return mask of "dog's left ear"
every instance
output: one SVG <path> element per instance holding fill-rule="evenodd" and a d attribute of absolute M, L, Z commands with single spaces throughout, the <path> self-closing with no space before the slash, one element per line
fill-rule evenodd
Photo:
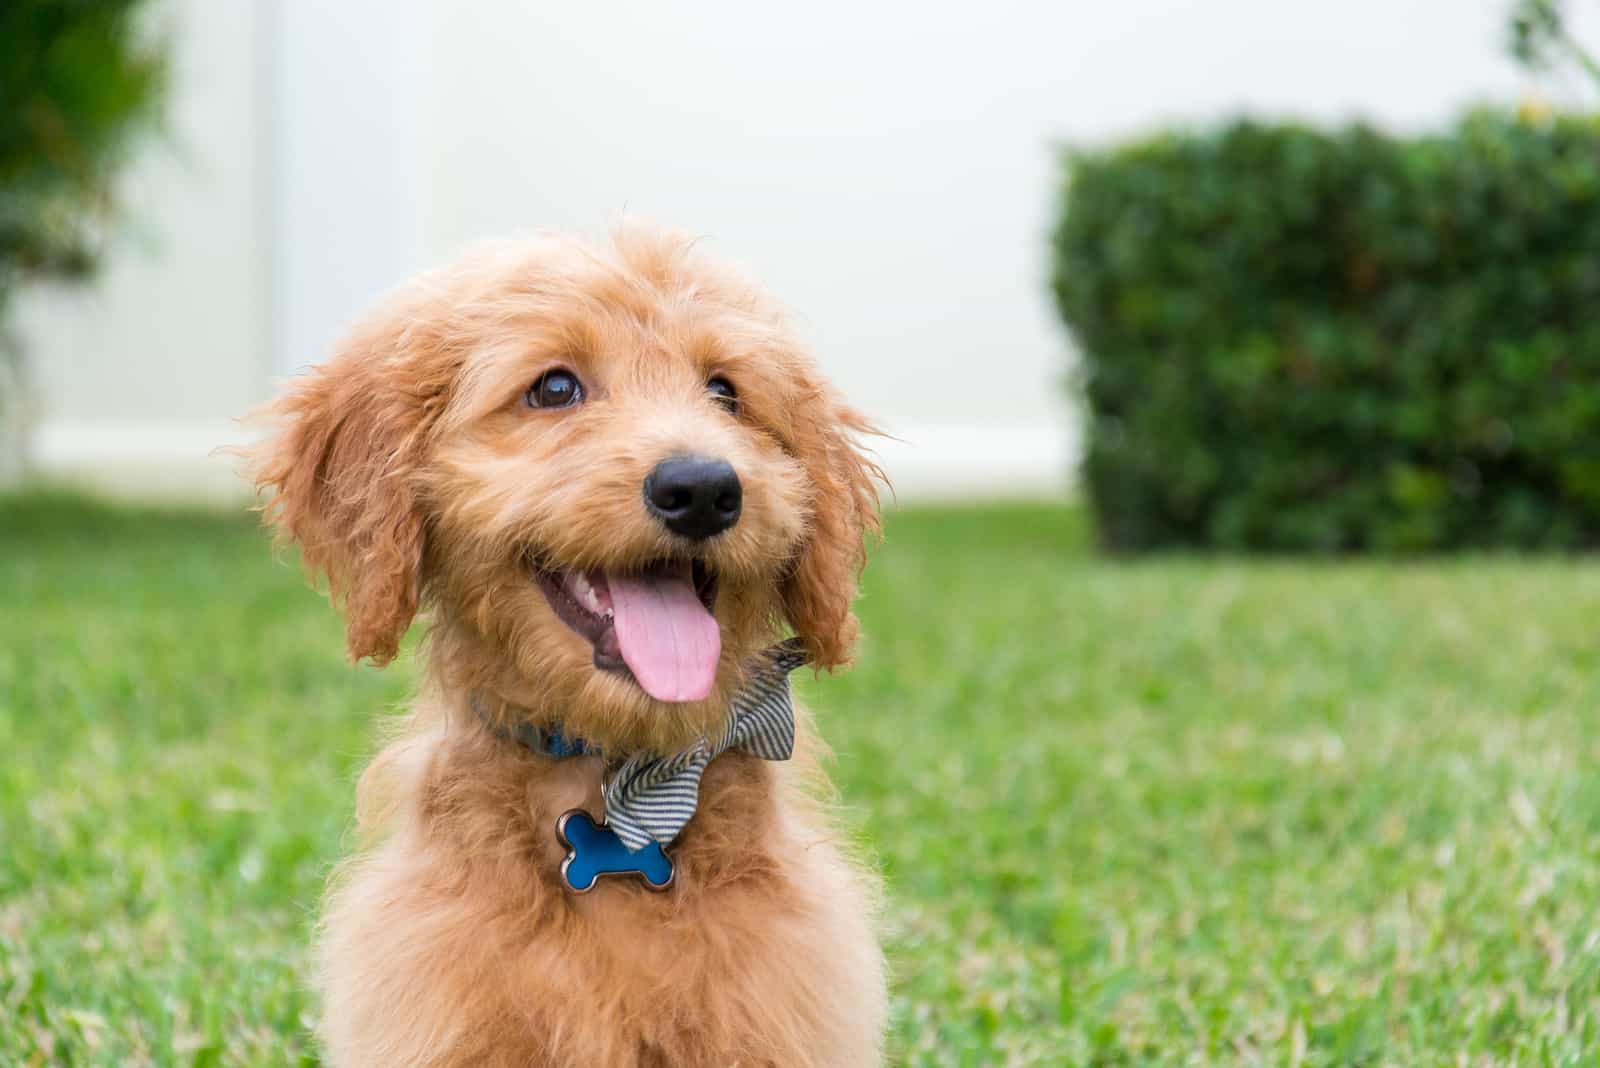
<path fill-rule="evenodd" d="M 331 359 L 294 380 L 285 394 L 259 414 L 275 428 L 270 436 L 247 454 L 248 464 L 258 490 L 268 498 L 264 513 L 283 538 L 298 543 L 308 572 L 327 579 L 330 595 L 346 616 L 348 652 L 352 659 L 370 658 L 381 666 L 392 659 L 416 612 L 421 594 L 425 524 L 410 481 L 418 457 L 427 399 L 411 349 L 416 343 L 402 316 L 373 316 L 348 335 Z"/>
<path fill-rule="evenodd" d="M 879 466 L 863 454 L 857 438 L 878 432 L 864 416 L 840 402 L 820 404 L 817 414 L 797 428 L 796 455 L 808 473 L 812 492 L 808 532 L 783 588 L 785 613 L 796 634 L 804 640 L 815 666 L 826 669 L 848 664 L 859 626 L 851 609 L 866 556 L 866 540 L 880 530 L 877 484 L 883 477 Z"/>

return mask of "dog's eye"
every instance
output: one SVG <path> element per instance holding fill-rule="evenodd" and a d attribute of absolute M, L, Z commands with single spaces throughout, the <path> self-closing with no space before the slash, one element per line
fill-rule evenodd
<path fill-rule="evenodd" d="M 736 413 L 738 409 L 737 393 L 733 385 L 725 378 L 718 376 L 710 379 L 707 383 L 707 391 L 711 394 L 731 413 Z"/>
<path fill-rule="evenodd" d="M 563 408 L 575 405 L 583 399 L 583 386 L 572 372 L 560 369 L 545 372 L 526 392 L 526 402 L 530 408 Z"/>

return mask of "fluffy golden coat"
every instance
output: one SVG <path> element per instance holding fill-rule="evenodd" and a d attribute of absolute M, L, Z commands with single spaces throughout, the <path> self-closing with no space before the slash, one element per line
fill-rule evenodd
<path fill-rule="evenodd" d="M 320 932 L 321 1033 L 334 1066 L 715 1066 L 848 1068 L 879 1064 L 886 984 L 872 924 L 874 885 L 828 820 L 814 737 L 802 713 L 797 757 L 779 765 L 728 752 L 707 769 L 697 813 L 671 849 L 678 873 L 672 890 L 657 895 L 628 880 L 607 880 L 583 897 L 561 886 L 555 820 L 573 806 L 601 814 L 599 756 L 553 760 L 496 736 L 468 704 L 474 694 L 492 717 L 556 724 L 611 753 L 677 751 L 717 728 L 752 658 L 792 627 L 821 669 L 847 662 L 857 629 L 851 610 L 866 534 L 876 527 L 875 470 L 855 441 L 869 426 L 835 396 L 767 296 L 677 235 L 633 225 L 602 246 L 556 237 L 491 245 L 405 286 L 363 318 L 328 361 L 298 379 L 266 413 L 273 430 L 250 459 L 273 521 L 345 611 L 350 655 L 387 663 L 418 611 L 430 612 L 423 687 L 407 725 L 364 773 L 357 795 L 363 848 L 333 879 Z M 556 615 L 529 573 L 533 562 L 613 572 L 689 552 L 716 574 L 721 651 L 710 696 L 681 704 L 654 700 L 624 674 L 597 669 L 594 648 Z M 685 451 L 727 459 L 743 482 L 743 513 L 733 527 L 689 550 L 642 507 L 640 483 L 662 458 Z M 527 390 L 552 368 L 573 372 L 588 391 L 583 405 L 563 412 L 529 408 Z M 737 386 L 736 413 L 705 391 L 714 375 Z"/>

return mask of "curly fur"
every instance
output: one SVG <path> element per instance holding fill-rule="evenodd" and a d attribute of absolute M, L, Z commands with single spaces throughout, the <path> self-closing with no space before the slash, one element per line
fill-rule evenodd
<path fill-rule="evenodd" d="M 876 884 L 842 844 L 827 815 L 813 732 L 802 713 L 797 758 L 782 766 L 727 753 L 706 772 L 699 811 L 673 848 L 678 880 L 668 895 L 613 881 L 580 898 L 561 889 L 555 819 L 575 805 L 599 813 L 600 758 L 552 760 L 498 739 L 468 707 L 468 694 L 486 695 L 493 715 L 555 722 L 612 752 L 679 749 L 716 726 L 751 657 L 792 627 L 823 669 L 847 663 L 857 630 L 851 610 L 867 534 L 877 529 L 876 469 L 856 443 L 872 427 L 836 397 L 765 294 L 678 235 L 634 225 L 599 247 L 559 236 L 485 246 L 449 268 L 422 275 L 372 311 L 325 361 L 264 412 L 274 430 L 249 459 L 269 517 L 345 612 L 349 655 L 387 663 L 419 610 L 431 613 L 424 686 L 405 728 L 368 767 L 357 793 L 365 848 L 345 864 L 329 892 L 320 937 L 323 1035 L 331 1064 L 349 1066 L 537 1065 L 848 1067 L 879 1063 L 885 980 L 871 921 Z M 643 510 L 639 485 L 656 461 L 683 449 L 727 458 L 746 490 L 741 522 L 706 545 L 702 557 L 717 570 L 723 652 L 713 693 L 701 703 L 660 704 L 628 680 L 593 668 L 590 646 L 556 617 L 531 579 L 530 559 L 586 568 L 635 566 L 674 551 L 673 538 Z M 528 410 L 527 387 L 554 366 L 575 370 L 590 390 L 586 404 L 567 412 Z M 706 395 L 705 380 L 719 373 L 737 384 L 737 417 Z"/>

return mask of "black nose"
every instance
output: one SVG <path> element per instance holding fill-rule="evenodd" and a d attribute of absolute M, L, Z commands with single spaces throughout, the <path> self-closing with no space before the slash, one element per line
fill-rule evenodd
<path fill-rule="evenodd" d="M 661 461 L 644 481 L 643 492 L 647 508 L 672 532 L 696 540 L 708 538 L 732 527 L 738 521 L 742 504 L 742 488 L 736 472 L 727 461 L 693 456 L 680 456 Z"/>

